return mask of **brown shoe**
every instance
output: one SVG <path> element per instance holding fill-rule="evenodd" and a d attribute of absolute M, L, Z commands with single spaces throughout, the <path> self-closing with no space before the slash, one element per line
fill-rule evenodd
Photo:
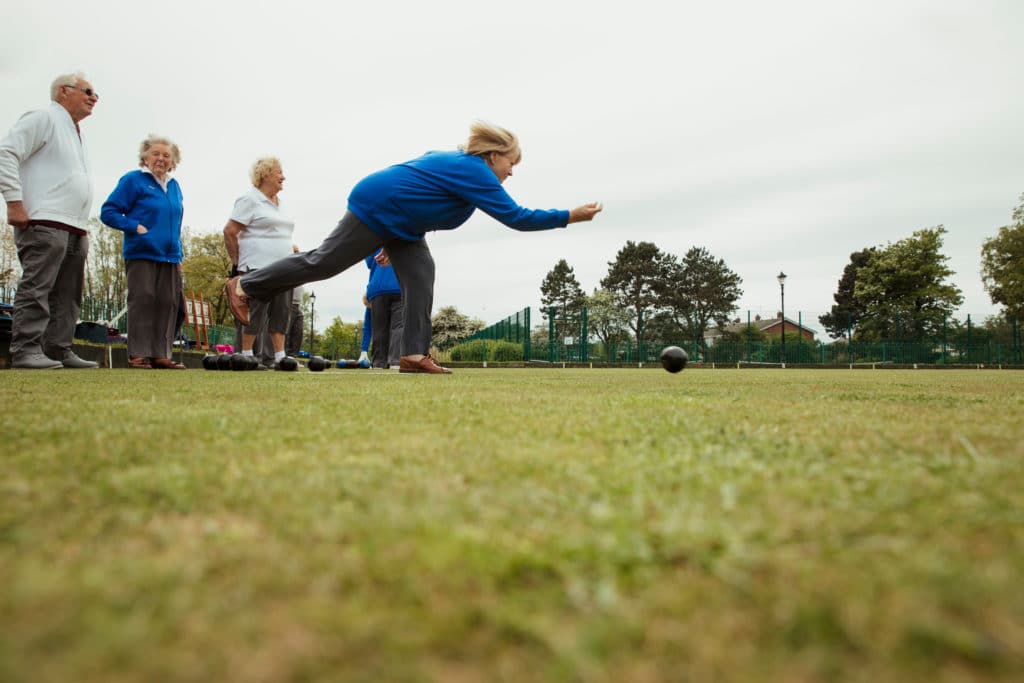
<path fill-rule="evenodd" d="M 150 359 L 146 357 L 129 357 L 128 364 L 129 369 L 152 369 L 152 365 Z"/>
<path fill-rule="evenodd" d="M 242 296 L 237 293 L 237 289 L 239 277 L 235 277 L 228 279 L 223 288 L 223 292 L 227 299 L 228 304 L 231 311 L 236 320 L 243 325 L 249 325 L 249 300 L 247 296 Z"/>
<path fill-rule="evenodd" d="M 188 368 L 183 364 L 176 362 L 169 358 L 154 358 L 150 361 L 152 367 L 156 369 L 165 369 L 184 370 Z"/>
<path fill-rule="evenodd" d="M 440 374 L 451 374 L 451 370 L 439 365 L 432 359 L 430 355 L 426 355 L 421 359 L 415 362 L 407 356 L 400 358 L 399 369 L 400 373 L 417 373 Z"/>

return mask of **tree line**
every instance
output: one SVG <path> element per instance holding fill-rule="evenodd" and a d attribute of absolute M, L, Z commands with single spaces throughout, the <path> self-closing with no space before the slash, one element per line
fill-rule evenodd
<path fill-rule="evenodd" d="M 869 247 L 852 253 L 839 281 L 831 310 L 818 319 L 832 338 L 863 341 L 936 338 L 950 328 L 957 329 L 963 324 L 952 319 L 952 312 L 963 302 L 962 291 L 948 279 L 954 274 L 947 265 L 948 258 L 940 252 L 945 228 L 940 226 L 915 231 L 911 237 L 883 246 Z M 980 255 L 982 282 L 993 304 L 1003 306 L 1000 314 L 984 321 L 983 327 L 994 331 L 1024 321 L 1024 194 L 1012 213 L 1012 224 L 999 228 L 997 235 L 984 240 Z"/>
<path fill-rule="evenodd" d="M 741 277 L 703 247 L 693 247 L 680 258 L 662 250 L 653 243 L 627 241 L 609 264 L 608 273 L 590 295 L 585 294 L 572 268 L 565 259 L 560 259 L 540 284 L 545 318 L 553 309 L 558 335 L 569 335 L 578 329 L 577 318 L 582 308 L 586 307 L 588 331 L 606 345 L 635 340 L 639 345 L 650 339 L 702 339 L 710 323 L 724 325 L 743 292 Z"/>
<path fill-rule="evenodd" d="M 585 307 L 589 333 L 606 345 L 631 341 L 642 344 L 646 341 L 695 340 L 703 344 L 706 330 L 713 324 L 723 329 L 737 309 L 736 303 L 742 294 L 742 278 L 704 247 L 693 247 L 681 258 L 660 249 L 655 243 L 627 241 L 608 265 L 608 272 L 590 295 L 585 294 L 567 260 L 560 259 L 542 281 L 540 288 L 545 317 L 554 309 L 557 334 L 570 336 L 579 328 L 578 317 Z M 833 297 L 835 304 L 818 320 L 833 339 L 864 341 L 936 338 L 947 331 L 960 329 L 964 324 L 951 318 L 963 301 L 962 291 L 950 279 L 954 274 L 941 250 L 946 229 L 940 225 L 915 231 L 910 237 L 883 245 L 870 246 L 851 254 Z M 1001 314 L 983 322 L 982 327 L 993 331 L 1024 320 L 1024 194 L 1020 203 L 1012 213 L 1013 224 L 1001 227 L 996 235 L 985 240 L 981 251 L 982 281 L 993 303 L 1003 307 Z"/>

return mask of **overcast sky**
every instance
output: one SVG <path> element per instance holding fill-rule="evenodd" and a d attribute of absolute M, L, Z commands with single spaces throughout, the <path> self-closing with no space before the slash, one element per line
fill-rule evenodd
<path fill-rule="evenodd" d="M 82 69 L 102 96 L 93 115 L 82 123 L 95 178 L 95 214 L 122 174 L 136 167 L 138 143 L 151 131 L 177 140 L 184 158 L 176 174 L 185 195 L 185 223 L 198 232 L 220 232 L 237 197 L 248 190 L 248 169 L 258 156 L 277 155 L 287 176 L 281 204 L 296 220 L 295 239 L 303 249 L 317 246 L 342 216 L 349 190 L 365 175 L 433 149 L 455 149 L 477 118 L 505 126 L 519 134 L 525 157 L 505 187 L 520 204 L 532 208 L 566 208 L 601 199 L 606 209 L 594 222 L 549 232 L 517 234 L 479 212 L 460 229 L 427 236 L 438 267 L 434 309 L 450 304 L 489 323 L 539 301 L 539 283 L 560 257 L 569 261 L 585 291 L 595 288 L 626 240 L 649 241 L 680 257 L 692 246 L 704 246 L 743 278 L 740 310 L 772 315 L 779 307 L 778 272 L 786 272 L 786 316 L 812 322 L 832 305 L 832 294 L 852 251 L 909 237 L 917 228 L 946 226 L 945 251 L 966 300 L 960 314 L 979 319 L 996 311 L 979 281 L 980 244 L 1008 222 L 1024 188 L 1023 3 L 1016 0 L 806 2 L 596 2 L 519 0 L 504 3 L 393 0 L 385 3 L 191 1 L 164 3 L 35 1 L 13 3 L 3 12 L 4 38 L 0 43 L 0 129 L 7 130 L 23 112 L 47 105 L 49 83 L 57 74 Z M 315 285 L 318 328 L 334 315 L 360 320 L 367 272 L 360 266 Z"/>

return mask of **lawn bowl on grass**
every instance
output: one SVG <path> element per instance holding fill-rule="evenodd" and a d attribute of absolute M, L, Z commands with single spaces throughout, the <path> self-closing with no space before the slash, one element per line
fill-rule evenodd
<path fill-rule="evenodd" d="M 660 361 L 664 369 L 671 373 L 678 373 L 684 369 L 688 361 L 688 356 L 684 350 L 677 346 L 669 346 L 662 350 L 660 356 Z"/>

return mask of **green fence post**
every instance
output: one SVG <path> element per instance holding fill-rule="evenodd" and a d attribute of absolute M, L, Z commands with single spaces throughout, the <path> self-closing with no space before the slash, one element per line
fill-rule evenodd
<path fill-rule="evenodd" d="M 581 321 L 580 332 L 581 336 L 580 341 L 580 352 L 579 354 L 580 362 L 588 362 L 589 357 L 588 334 L 588 315 L 586 306 L 582 306 L 580 311 Z"/>
<path fill-rule="evenodd" d="M 942 354 L 941 356 L 943 365 L 947 365 L 947 316 L 943 315 L 942 338 Z"/>
<path fill-rule="evenodd" d="M 553 363 L 557 360 L 555 356 L 555 307 L 551 306 L 548 310 L 549 324 L 549 362 Z"/>
<path fill-rule="evenodd" d="M 532 360 L 531 345 L 531 334 L 532 330 L 530 321 L 531 315 L 531 307 L 526 307 L 524 311 L 524 324 L 525 328 L 524 333 L 524 360 L 528 361 Z"/>
<path fill-rule="evenodd" d="M 798 311 L 798 335 L 797 339 L 798 343 L 797 362 L 802 362 L 802 340 L 803 336 L 802 333 L 803 329 L 802 324 L 802 311 Z"/>
<path fill-rule="evenodd" d="M 972 326 L 971 317 L 968 313 L 967 320 L 967 363 L 971 363 L 971 346 Z"/>

